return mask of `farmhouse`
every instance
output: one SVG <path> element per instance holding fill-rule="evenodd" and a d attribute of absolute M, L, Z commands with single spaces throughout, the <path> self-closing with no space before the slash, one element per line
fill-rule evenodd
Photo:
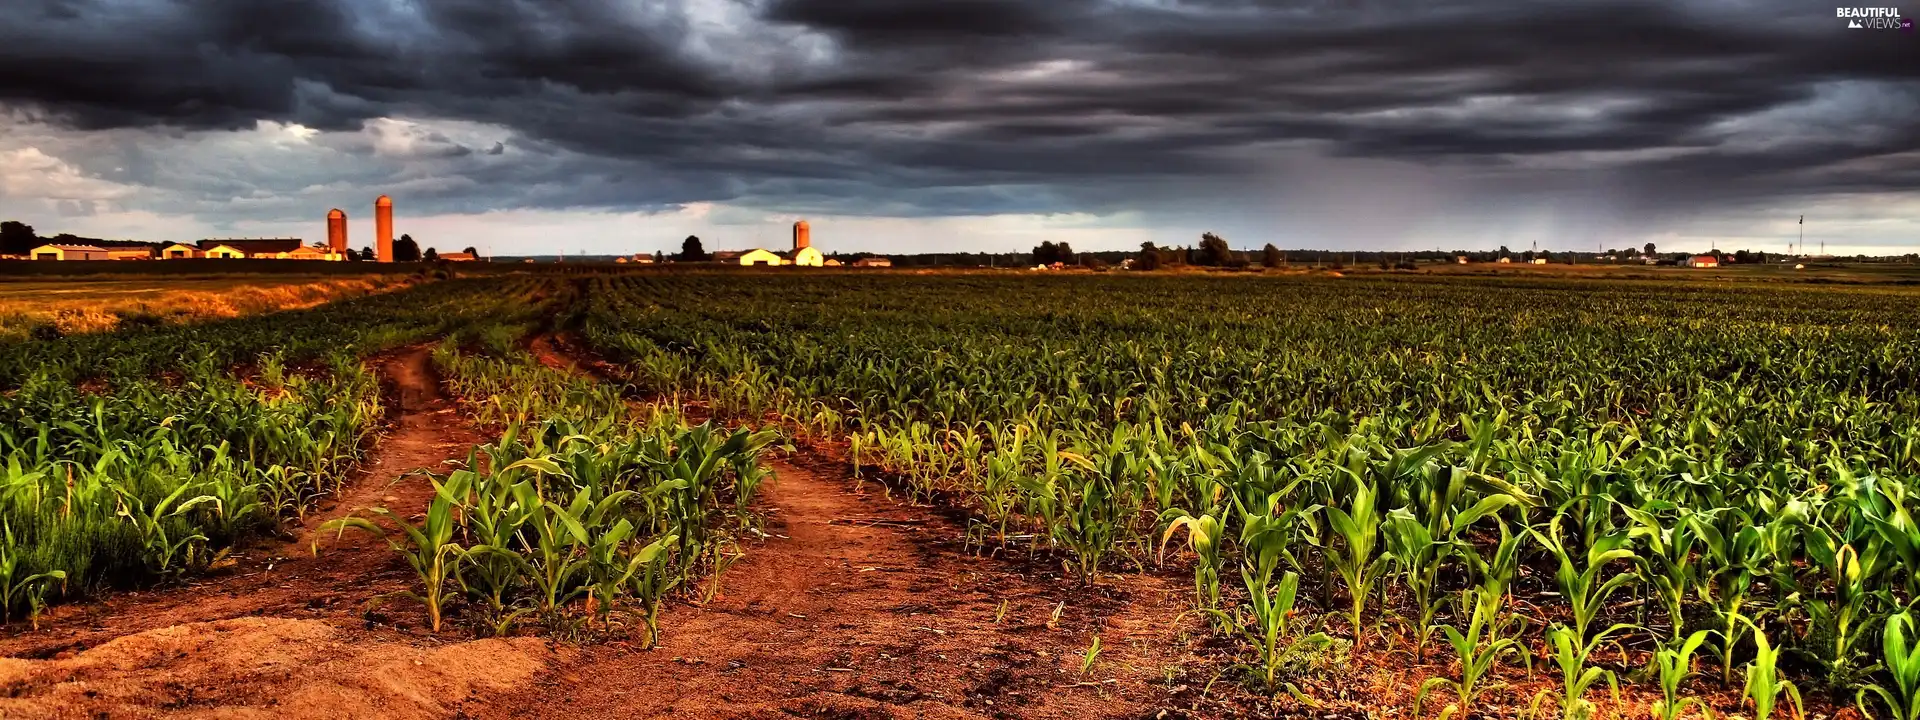
<path fill-rule="evenodd" d="M 1699 268 L 1717 268 L 1720 263 L 1719 258 L 1714 255 L 1709 254 L 1693 256 L 1688 263 L 1688 267 Z"/>
<path fill-rule="evenodd" d="M 30 253 L 30 257 L 35 260 L 68 261 L 101 260 L 111 259 L 108 251 L 99 247 L 88 245 L 49 244 L 34 248 Z"/>

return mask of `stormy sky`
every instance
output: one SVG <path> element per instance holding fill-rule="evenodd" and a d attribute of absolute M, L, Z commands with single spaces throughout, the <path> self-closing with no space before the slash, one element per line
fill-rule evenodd
<path fill-rule="evenodd" d="M 1662 2 L 1129 0 L 9 0 L 0 32 L 0 215 L 52 232 L 153 240 L 292 234 L 319 241 L 329 207 L 348 211 L 356 247 L 370 240 L 372 198 L 395 196 L 401 230 L 444 250 L 473 244 L 495 253 L 652 251 L 699 233 L 711 249 L 780 244 L 792 219 L 807 217 L 826 250 L 1021 250 L 1048 238 L 1095 250 L 1191 242 L 1208 229 L 1246 247 L 1593 249 L 1598 246 L 1783 250 L 1804 213 L 1808 240 L 1841 250 L 1899 254 L 1920 249 L 1920 36 L 1891 29 L 1850 29 L 1831 6 L 1799 1 Z"/>

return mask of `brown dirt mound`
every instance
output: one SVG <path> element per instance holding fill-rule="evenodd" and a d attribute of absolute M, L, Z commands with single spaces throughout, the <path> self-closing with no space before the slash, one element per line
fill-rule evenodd
<path fill-rule="evenodd" d="M 544 668 L 551 653 L 537 639 L 485 640 L 431 648 L 343 629 L 323 621 L 267 618 L 244 618 L 173 626 L 122 637 L 68 658 L 57 660 L 0 659 L 0 718 L 114 717 L 305 718 L 441 718 L 457 715 L 472 698 L 526 683 Z"/>

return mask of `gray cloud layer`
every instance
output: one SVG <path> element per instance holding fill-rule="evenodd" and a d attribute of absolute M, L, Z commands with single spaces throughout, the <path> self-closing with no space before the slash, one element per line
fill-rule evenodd
<path fill-rule="evenodd" d="M 421 206 L 454 213 L 507 207 L 647 209 L 705 200 L 797 211 L 906 215 L 1128 210 L 1199 215 L 1280 197 L 1306 208 L 1331 193 L 1450 186 L 1452 208 L 1551 202 L 1659 216 L 1841 193 L 1914 193 L 1920 173 L 1920 38 L 1891 31 L 1847 31 L 1828 8 L 1790 2 L 1578 3 L 1477 0 L 1364 4 L 1246 0 L 638 0 L 14 0 L 0 29 L 0 102 L 22 117 L 80 131 L 246 130 L 265 120 L 350 132 L 377 118 L 420 118 L 507 129 L 503 137 L 468 141 L 416 128 L 403 153 L 459 180 L 415 187 Z M 139 152 L 100 153 L 126 183 L 190 188 L 200 213 L 275 184 L 242 170 L 227 178 L 172 178 Z M 403 182 L 390 165 L 288 169 L 300 184 Z"/>

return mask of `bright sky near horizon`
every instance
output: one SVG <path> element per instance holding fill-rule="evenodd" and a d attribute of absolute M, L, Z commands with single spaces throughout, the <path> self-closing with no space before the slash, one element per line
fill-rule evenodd
<path fill-rule="evenodd" d="M 326 211 L 346 210 L 355 247 L 370 244 L 372 198 L 394 196 L 398 230 L 443 250 L 473 245 L 495 254 L 607 253 L 673 250 L 690 233 L 713 249 L 784 245 L 792 220 L 809 219 L 816 244 L 832 252 L 1020 251 L 1048 239 L 1086 250 L 1189 243 L 1214 230 L 1238 247 L 1428 249 L 1641 247 L 1783 251 L 1799 229 L 1834 252 L 1892 254 L 1920 251 L 1920 36 L 1895 29 L 1851 28 L 1834 8 L 1784 0 L 1649 2 L 1283 2 L 1263 0 L 748 0 L 17 0 L 0 26 L 0 215 L 54 233 L 162 241 L 234 236 L 323 236 Z"/>

